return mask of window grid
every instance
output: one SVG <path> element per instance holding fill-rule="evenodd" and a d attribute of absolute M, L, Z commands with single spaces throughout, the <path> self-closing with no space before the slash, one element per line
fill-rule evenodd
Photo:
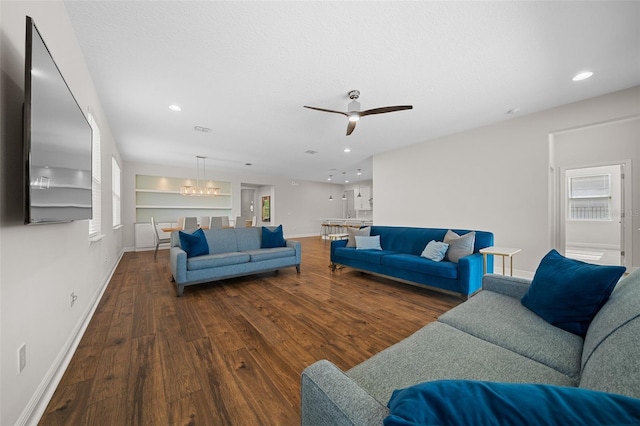
<path fill-rule="evenodd" d="M 607 174 L 594 175 L 570 177 L 568 182 L 569 186 L 569 200 L 568 219 L 572 220 L 611 221 L 611 176 Z"/>

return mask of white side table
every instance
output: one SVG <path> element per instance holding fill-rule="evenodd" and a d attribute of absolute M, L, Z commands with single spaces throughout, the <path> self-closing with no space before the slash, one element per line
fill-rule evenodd
<path fill-rule="evenodd" d="M 479 250 L 480 253 L 483 254 L 483 273 L 487 274 L 486 273 L 487 267 L 487 255 L 496 255 L 502 257 L 502 274 L 505 275 L 505 258 L 508 257 L 510 258 L 510 275 L 513 276 L 513 256 L 522 250 L 519 248 L 515 248 L 503 247 L 491 246 Z"/>

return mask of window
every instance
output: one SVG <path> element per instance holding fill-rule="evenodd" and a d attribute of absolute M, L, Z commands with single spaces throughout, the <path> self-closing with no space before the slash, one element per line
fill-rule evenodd
<path fill-rule="evenodd" d="M 121 197 L 120 193 L 121 189 L 121 175 L 120 168 L 115 158 L 116 157 L 112 157 L 112 193 L 113 223 L 113 227 L 121 226 Z"/>
<path fill-rule="evenodd" d="M 569 203 L 569 220 L 611 220 L 611 175 L 607 174 L 593 175 L 569 177 L 568 183 Z"/>
<path fill-rule="evenodd" d="M 92 218 L 89 222 L 89 236 L 92 237 L 98 236 L 101 232 L 101 154 L 101 134 L 98 126 L 95 120 L 91 114 L 88 114 L 88 120 L 92 130 Z"/>

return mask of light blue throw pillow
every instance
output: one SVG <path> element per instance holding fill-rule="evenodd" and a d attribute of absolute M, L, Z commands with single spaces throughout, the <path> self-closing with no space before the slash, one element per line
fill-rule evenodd
<path fill-rule="evenodd" d="M 380 235 L 365 237 L 367 236 L 363 236 L 355 235 L 356 247 L 357 250 L 369 249 L 370 250 L 382 250 L 380 243 Z"/>
<path fill-rule="evenodd" d="M 436 262 L 443 260 L 447 251 L 449 244 L 432 240 L 427 245 L 423 251 L 421 256 Z"/>

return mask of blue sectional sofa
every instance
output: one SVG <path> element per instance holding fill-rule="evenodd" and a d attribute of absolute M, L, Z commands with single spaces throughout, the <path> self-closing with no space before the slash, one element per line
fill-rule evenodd
<path fill-rule="evenodd" d="M 185 286 L 208 282 L 279 269 L 292 266 L 300 273 L 301 253 L 300 243 L 296 241 L 284 240 L 285 247 L 262 248 L 262 227 L 251 227 L 249 228 L 212 229 L 203 231 L 209 248 L 209 253 L 199 256 L 187 257 L 187 253 L 182 247 L 178 231 L 171 233 L 170 264 L 172 276 L 177 286 L 177 295 L 182 297 Z"/>
<path fill-rule="evenodd" d="M 483 255 L 478 250 L 494 245 L 494 233 L 483 231 L 475 231 L 475 240 L 473 254 L 460 258 L 457 263 L 445 260 L 436 262 L 420 256 L 430 240 L 443 241 L 448 229 L 383 226 L 371 226 L 370 236 L 380 235 L 381 250 L 359 250 L 354 247 L 347 247 L 347 240 L 332 241 L 330 258 L 333 271 L 339 265 L 347 266 L 363 271 L 383 275 L 391 278 L 445 290 L 467 297 L 481 288 L 483 272 Z M 493 272 L 493 256 L 487 256 L 487 273 Z M 456 234 L 463 236 L 472 231 L 453 229 Z"/>

